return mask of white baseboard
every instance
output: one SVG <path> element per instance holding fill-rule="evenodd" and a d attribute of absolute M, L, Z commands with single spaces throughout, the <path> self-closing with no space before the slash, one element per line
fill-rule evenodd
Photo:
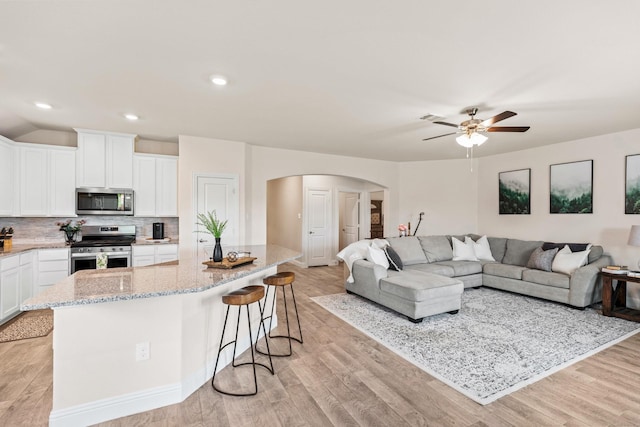
<path fill-rule="evenodd" d="M 289 262 L 301 268 L 307 268 L 307 264 L 306 263 L 301 261 L 297 259 L 290 261 Z"/>
<path fill-rule="evenodd" d="M 161 386 L 149 389 L 83 404 L 59 410 L 55 410 L 50 413 L 49 422 L 49 427 L 70 427 L 91 425 L 182 402 L 211 379 L 216 360 L 213 358 L 197 371 L 183 378 L 181 382 Z M 231 359 L 233 355 L 233 346 L 229 346 L 221 354 L 218 366 L 218 372 L 231 363 Z M 238 341 L 238 349 L 236 353 L 240 354 L 249 348 L 249 338 L 245 337 Z M 278 320 L 277 315 L 273 315 L 273 329 L 277 328 Z M 264 332 L 259 332 L 259 339 L 264 336 Z M 254 329 L 254 333 L 260 329 L 258 324 Z"/>

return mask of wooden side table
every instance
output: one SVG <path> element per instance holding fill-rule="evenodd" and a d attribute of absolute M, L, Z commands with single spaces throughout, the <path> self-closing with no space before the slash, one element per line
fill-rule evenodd
<path fill-rule="evenodd" d="M 616 274 L 600 272 L 603 280 L 602 293 L 602 309 L 603 315 L 611 317 L 617 317 L 632 321 L 640 322 L 640 310 L 629 308 L 626 305 L 626 298 L 627 282 L 640 283 L 640 278 L 634 277 L 630 277 L 625 274 Z M 613 290 L 613 281 L 617 280 L 617 287 Z"/>

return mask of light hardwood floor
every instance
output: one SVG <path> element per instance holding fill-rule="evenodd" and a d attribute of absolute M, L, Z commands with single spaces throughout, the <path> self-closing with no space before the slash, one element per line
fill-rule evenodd
<path fill-rule="evenodd" d="M 272 376 L 264 369 L 258 370 L 260 391 L 257 396 L 244 398 L 221 396 L 206 384 L 182 403 L 104 423 L 108 426 L 397 426 L 403 425 L 466 426 L 527 426 L 531 425 L 598 426 L 640 426 L 640 334 L 635 336 L 544 379 L 485 406 L 479 405 L 427 374 L 310 301 L 310 297 L 344 291 L 341 267 L 300 268 L 286 264 L 282 270 L 296 271 L 295 287 L 304 336 L 304 345 L 295 344 L 293 357 L 274 359 L 276 375 Z M 52 365 L 51 340 L 50 336 L 0 345 L 0 426 L 33 426 L 46 425 L 52 402 Z M 231 387 L 251 383 L 250 369 L 226 369 L 221 372 L 221 384 Z"/>

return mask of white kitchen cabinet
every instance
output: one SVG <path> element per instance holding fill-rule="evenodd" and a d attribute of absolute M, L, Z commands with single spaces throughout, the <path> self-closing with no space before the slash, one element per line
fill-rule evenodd
<path fill-rule="evenodd" d="M 132 245 L 132 263 L 133 267 L 138 267 L 178 260 L 178 244 L 166 244 L 149 245 Z"/>
<path fill-rule="evenodd" d="M 177 201 L 178 175 L 178 159 L 174 156 L 135 154 L 134 159 L 134 177 L 135 207 L 134 212 L 135 216 L 159 217 L 161 216 L 178 216 Z"/>
<path fill-rule="evenodd" d="M 75 129 L 78 133 L 78 153 L 76 159 L 76 187 L 91 188 L 133 188 L 133 159 L 135 135 L 114 133 L 80 129 Z"/>
<path fill-rule="evenodd" d="M 27 144 L 20 144 L 18 149 L 19 153 L 19 182 L 20 192 L 19 214 L 23 216 L 64 216 L 75 215 L 75 149 L 67 147 L 58 147 Z"/>
<path fill-rule="evenodd" d="M 12 141 L 0 136 L 0 159 L 2 159 L 2 165 L 0 168 L 0 196 L 0 216 L 11 216 L 16 214 L 17 206 L 17 193 L 15 184 L 17 179 L 16 164 L 16 151 L 17 149 Z"/>
<path fill-rule="evenodd" d="M 37 253 L 36 251 L 31 251 L 20 254 L 20 301 L 23 302 L 31 297 L 33 293 L 35 270 L 35 261 Z"/>
<path fill-rule="evenodd" d="M 0 323 L 12 317 L 19 311 L 20 301 L 20 280 L 19 255 L 0 258 Z"/>
<path fill-rule="evenodd" d="M 37 273 L 33 292 L 34 296 L 38 294 L 50 286 L 65 278 L 69 275 L 69 249 L 65 248 L 58 248 L 54 249 L 39 249 L 37 252 Z"/>

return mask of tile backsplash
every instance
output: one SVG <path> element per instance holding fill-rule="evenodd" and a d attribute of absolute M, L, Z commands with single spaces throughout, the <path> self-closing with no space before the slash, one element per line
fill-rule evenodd
<path fill-rule="evenodd" d="M 63 233 L 56 224 L 58 222 L 64 222 L 69 219 L 75 220 L 85 219 L 87 225 L 136 225 L 136 234 L 137 238 L 152 237 L 152 224 L 155 222 L 165 222 L 165 236 L 174 239 L 178 239 L 178 218 L 174 217 L 168 218 L 120 216 L 92 216 L 68 217 L 0 217 L 0 227 L 14 227 L 13 242 L 38 240 L 55 241 L 64 241 Z"/>

